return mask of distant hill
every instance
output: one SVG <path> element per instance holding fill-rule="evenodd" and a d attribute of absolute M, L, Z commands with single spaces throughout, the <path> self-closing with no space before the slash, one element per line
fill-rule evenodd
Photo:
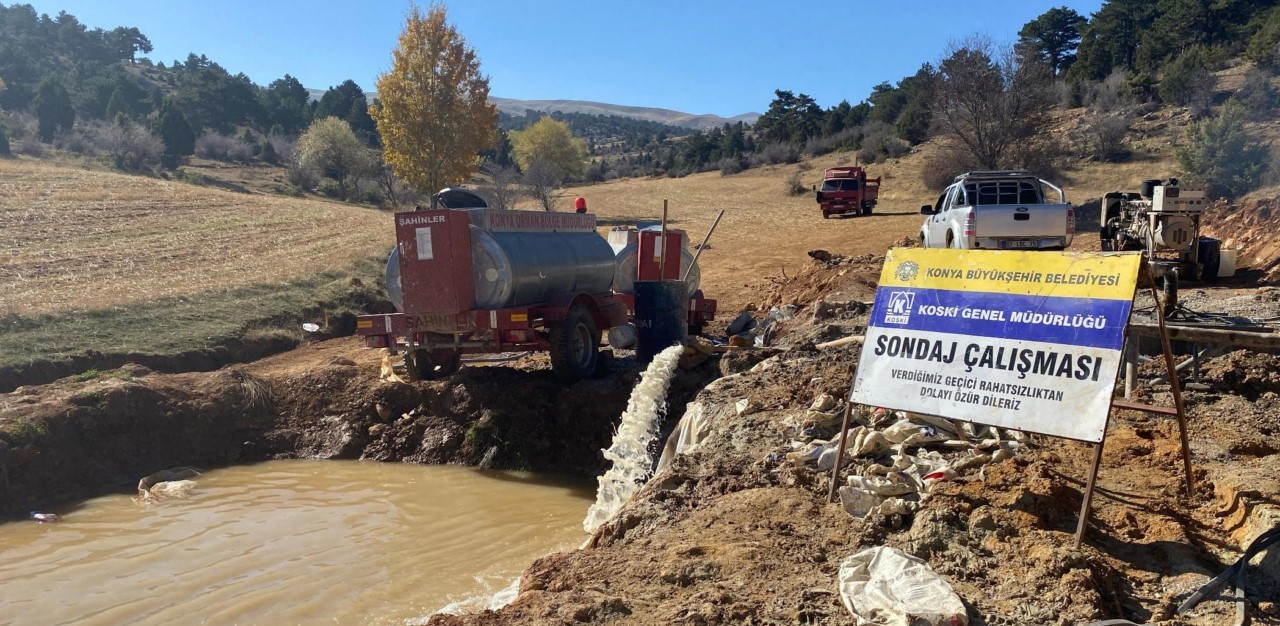
<path fill-rule="evenodd" d="M 522 116 L 526 111 L 531 110 L 548 113 L 556 111 L 567 113 L 580 113 L 598 115 L 613 115 L 627 117 L 670 125 L 696 129 L 708 129 L 721 126 L 726 123 L 734 124 L 740 121 L 752 124 L 760 117 L 759 113 L 751 112 L 728 118 L 710 114 L 697 115 L 668 109 L 619 105 L 587 101 L 569 100 L 523 100 L 491 97 L 491 101 L 497 105 L 500 111 L 517 116 Z"/>
<path fill-rule="evenodd" d="M 751 112 L 727 118 L 711 114 L 692 114 L 663 108 L 640 107 L 576 100 L 524 100 L 492 97 L 491 101 L 496 104 L 501 112 L 518 117 L 523 116 L 526 111 L 576 113 L 595 115 L 627 117 L 672 126 L 701 130 L 722 126 L 726 123 L 735 124 L 740 121 L 753 124 L 762 114 Z M 325 93 L 324 89 L 307 89 L 312 100 L 318 100 Z M 371 91 L 366 93 L 371 102 L 377 94 Z"/>

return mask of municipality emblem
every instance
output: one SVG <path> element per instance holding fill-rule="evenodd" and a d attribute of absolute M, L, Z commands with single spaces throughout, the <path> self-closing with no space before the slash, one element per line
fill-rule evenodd
<path fill-rule="evenodd" d="M 910 261 L 904 261 L 906 262 L 899 263 L 895 270 L 895 276 L 900 280 L 906 282 L 910 281 L 916 277 L 918 273 L 918 267 L 917 263 Z"/>

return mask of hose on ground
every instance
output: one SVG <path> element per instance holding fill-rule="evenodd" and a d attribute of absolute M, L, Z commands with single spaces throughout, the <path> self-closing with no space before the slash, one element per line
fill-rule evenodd
<path fill-rule="evenodd" d="M 1236 617 L 1235 626 L 1243 626 L 1248 623 L 1247 604 L 1245 596 L 1247 565 L 1256 555 L 1266 550 L 1272 545 L 1280 542 L 1280 524 L 1258 536 L 1246 549 L 1243 555 L 1229 567 L 1190 596 L 1177 610 L 1177 614 L 1183 614 L 1191 610 L 1221 586 L 1234 578 L 1234 592 L 1236 608 Z"/>
<path fill-rule="evenodd" d="M 1225 570 L 1202 586 L 1177 608 L 1177 614 L 1181 615 L 1193 609 L 1200 603 L 1224 584 L 1234 579 L 1233 587 L 1236 609 L 1236 619 L 1232 626 L 1245 626 L 1249 622 L 1247 608 L 1248 604 L 1245 595 L 1247 564 L 1256 556 L 1271 546 L 1280 542 L 1280 524 L 1255 538 L 1246 549 L 1243 555 Z M 1133 622 L 1122 619 L 1109 619 L 1087 623 L 1083 626 L 1141 626 Z"/>

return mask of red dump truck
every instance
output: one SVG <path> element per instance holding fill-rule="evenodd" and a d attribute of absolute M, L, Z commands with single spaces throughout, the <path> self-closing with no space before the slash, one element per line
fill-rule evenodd
<path fill-rule="evenodd" d="M 825 219 L 835 215 L 850 213 L 854 215 L 870 215 L 877 203 L 881 178 L 867 178 L 865 170 L 860 167 L 837 167 L 826 169 L 821 186 L 816 190 L 816 198 Z"/>
<path fill-rule="evenodd" d="M 635 302 L 627 287 L 635 280 L 675 280 L 681 277 L 682 234 L 668 231 L 665 247 L 659 245 L 661 232 L 638 233 L 637 244 L 617 253 L 597 231 L 594 214 L 532 212 L 488 209 L 480 198 L 462 190 L 448 190 L 446 208 L 397 213 L 395 219 L 397 245 L 387 263 L 387 288 L 398 313 L 359 316 L 356 327 L 368 346 L 404 353 L 405 370 L 410 380 L 431 380 L 449 376 L 459 368 L 463 355 L 548 351 L 555 377 L 568 384 L 596 374 L 602 331 L 610 330 L 622 349 L 636 338 L 631 322 Z M 716 303 L 690 284 L 688 326 L 698 329 L 714 316 Z M 631 282 L 616 279 L 618 271 L 627 271 Z M 660 262 L 668 250 L 672 263 Z"/>

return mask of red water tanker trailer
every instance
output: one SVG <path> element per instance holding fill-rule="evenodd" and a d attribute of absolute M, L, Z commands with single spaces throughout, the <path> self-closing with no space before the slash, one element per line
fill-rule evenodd
<path fill-rule="evenodd" d="M 850 213 L 857 215 L 870 215 L 877 203 L 881 178 L 870 179 L 864 170 L 861 166 L 828 168 L 824 172 L 823 182 L 816 192 L 816 199 L 822 211 L 824 220 L 835 215 Z"/>
<path fill-rule="evenodd" d="M 630 294 L 613 289 L 620 258 L 597 231 L 594 214 L 528 212 L 479 208 L 443 208 L 395 214 L 397 246 L 388 262 L 387 286 L 399 313 L 359 316 L 356 334 L 366 337 L 366 345 L 403 353 L 407 377 L 415 381 L 446 377 L 458 369 L 464 355 L 549 351 L 554 375 L 567 384 L 596 374 L 602 330 L 619 329 L 610 337 L 635 338 L 630 324 L 634 303 Z M 660 263 L 662 251 L 655 252 L 661 233 L 640 233 L 634 266 L 639 280 L 679 279 L 680 263 Z M 714 316 L 715 302 L 694 291 L 689 304 L 689 326 L 699 327 Z M 674 255 L 683 247 L 680 233 L 668 233 L 667 249 Z"/>

